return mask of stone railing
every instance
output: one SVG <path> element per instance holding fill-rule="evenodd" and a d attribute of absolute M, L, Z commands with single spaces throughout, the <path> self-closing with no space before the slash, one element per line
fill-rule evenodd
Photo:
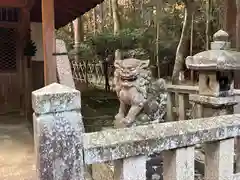
<path fill-rule="evenodd" d="M 85 177 L 84 172 L 85 165 L 115 161 L 114 179 L 119 180 L 146 180 L 146 162 L 147 156 L 156 153 L 163 152 L 163 174 L 164 180 L 194 180 L 194 144 L 205 144 L 205 180 L 216 180 L 239 179 L 240 175 L 234 173 L 234 137 L 240 136 L 240 116 L 239 114 L 200 119 L 196 119 L 185 121 L 179 121 L 120 129 L 114 129 L 91 133 L 85 133 L 81 113 L 81 105 L 80 92 L 65 86 L 61 85 L 55 83 L 33 92 L 32 96 L 34 113 L 34 135 L 36 158 L 37 176 L 37 180 L 56 180 L 60 179 L 77 180 L 84 180 Z"/>
<path fill-rule="evenodd" d="M 167 120 L 174 120 L 172 121 L 180 120 L 184 120 L 189 119 L 189 114 L 191 114 L 191 116 L 197 117 L 201 117 L 201 108 L 196 105 L 190 103 L 189 99 L 189 95 L 192 94 L 198 94 L 199 92 L 199 87 L 197 86 L 183 85 L 177 85 L 167 84 L 168 101 L 167 104 Z M 240 89 L 234 89 L 234 92 L 235 96 L 240 96 Z"/>
<path fill-rule="evenodd" d="M 189 102 L 189 94 L 197 94 L 198 92 L 198 86 L 177 85 L 168 84 L 167 85 L 168 98 L 167 107 L 167 118 L 168 122 L 170 120 L 176 121 L 174 120 L 183 120 L 188 119 L 187 116 L 187 111 L 188 113 L 190 108 L 191 110 L 191 106 Z"/>

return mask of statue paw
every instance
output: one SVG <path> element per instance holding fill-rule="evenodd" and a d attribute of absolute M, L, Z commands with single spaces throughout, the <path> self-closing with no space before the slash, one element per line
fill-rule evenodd
<path fill-rule="evenodd" d="M 124 114 L 118 113 L 115 117 L 115 119 L 121 121 L 123 118 L 124 120 Z"/>
<path fill-rule="evenodd" d="M 124 118 L 121 120 L 124 125 L 125 123 L 126 128 L 127 127 L 133 126 L 132 125 L 134 121 L 132 119 L 128 118 Z"/>

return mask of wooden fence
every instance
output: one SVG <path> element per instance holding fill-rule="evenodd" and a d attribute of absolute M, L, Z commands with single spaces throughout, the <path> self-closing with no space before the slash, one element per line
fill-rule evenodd
<path fill-rule="evenodd" d="M 91 86 L 104 88 L 103 87 L 105 86 L 106 82 L 105 77 L 106 79 L 106 76 L 104 72 L 104 68 L 102 63 L 100 62 L 92 62 L 75 60 L 70 60 L 73 72 L 73 77 L 75 81 L 82 83 L 84 83 Z M 113 87 L 113 77 L 114 67 L 111 63 L 109 66 L 108 64 L 108 71 L 107 75 L 109 80 L 110 89 L 114 88 Z"/>
<path fill-rule="evenodd" d="M 73 77 L 76 82 L 84 83 L 91 86 L 98 87 L 104 87 L 106 83 L 104 70 L 103 63 L 99 61 L 93 62 L 89 62 L 85 60 L 74 59 L 73 58 L 70 60 L 71 64 L 73 73 Z M 169 77 L 171 76 L 173 67 L 173 64 L 162 63 L 161 68 L 161 76 L 162 78 Z M 113 80 L 114 68 L 115 70 L 113 63 L 109 63 L 107 67 L 107 74 L 109 82 L 110 88 L 112 91 L 113 87 Z M 157 69 L 155 69 L 153 73 L 153 74 L 157 74 Z"/>

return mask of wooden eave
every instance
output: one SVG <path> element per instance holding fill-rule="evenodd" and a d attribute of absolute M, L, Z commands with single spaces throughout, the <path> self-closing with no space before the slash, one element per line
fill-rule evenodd
<path fill-rule="evenodd" d="M 105 0 L 55 0 L 55 28 L 58 28 L 63 26 L 74 20 L 75 18 L 80 16 L 84 14 L 86 12 L 93 8 L 98 4 L 99 4 Z M 40 22 L 42 21 L 41 6 L 41 0 L 35 0 L 35 2 L 31 10 L 31 22 Z"/>

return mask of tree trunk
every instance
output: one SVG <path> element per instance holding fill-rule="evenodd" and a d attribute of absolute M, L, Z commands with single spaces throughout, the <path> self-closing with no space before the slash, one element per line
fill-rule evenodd
<path fill-rule="evenodd" d="M 105 24 L 104 19 L 104 5 L 102 2 L 99 6 L 99 12 L 100 16 L 99 14 L 100 20 L 100 31 L 103 32 L 104 28 L 104 22 Z"/>
<path fill-rule="evenodd" d="M 193 40 L 194 30 L 194 14 L 192 14 L 191 28 L 190 39 L 190 56 L 194 55 L 193 54 L 193 42 L 194 38 Z M 191 75 L 190 73 L 191 82 L 194 86 L 194 70 L 192 70 L 190 71 Z"/>
<path fill-rule="evenodd" d="M 186 0 L 185 3 L 185 14 L 183 26 L 181 35 L 180 39 L 176 52 L 175 62 L 172 77 L 172 82 L 173 84 L 177 84 L 179 83 L 179 79 L 180 71 L 183 70 L 185 59 L 184 55 L 185 49 L 188 43 L 189 37 L 189 32 L 191 25 L 193 15 L 192 17 L 192 15 L 194 11 L 194 7 L 195 3 L 194 0 Z"/>
<path fill-rule="evenodd" d="M 143 9 L 144 4 L 144 0 L 140 0 L 140 8 L 141 14 L 141 18 L 143 22 L 143 25 L 145 23 L 144 18 L 144 7 Z"/>
<path fill-rule="evenodd" d="M 192 13 L 191 27 L 190 40 L 190 56 L 194 55 L 193 54 L 193 42 L 194 38 L 193 40 L 194 30 L 194 16 Z"/>
<path fill-rule="evenodd" d="M 84 30 L 82 17 L 80 17 L 76 18 L 73 22 L 74 36 L 74 41 L 75 45 L 78 44 L 84 40 Z"/>
<path fill-rule="evenodd" d="M 236 0 L 236 7 L 237 11 L 236 22 L 236 45 L 237 51 L 240 51 L 240 0 Z"/>
<path fill-rule="evenodd" d="M 96 34 L 97 30 L 97 19 L 96 12 L 96 8 L 93 8 L 93 33 Z"/>
<path fill-rule="evenodd" d="M 92 15 L 93 14 L 89 13 L 87 15 L 87 27 L 88 31 L 85 32 L 93 32 L 92 19 Z"/>
<path fill-rule="evenodd" d="M 224 15 L 224 30 L 228 33 L 230 37 L 231 47 L 236 47 L 236 20 L 237 12 L 236 5 L 236 1 L 232 0 L 225 0 L 224 3 L 225 8 Z"/>
<path fill-rule="evenodd" d="M 211 31 L 210 29 L 211 25 L 211 21 L 210 23 L 211 19 L 211 12 L 212 6 L 211 8 L 212 2 L 212 0 L 207 0 L 206 3 L 206 33 L 205 31 L 206 35 L 206 50 L 209 50 L 210 45 L 210 41 Z"/>
<path fill-rule="evenodd" d="M 110 17 L 112 17 L 113 13 L 112 12 L 112 0 L 108 0 L 108 12 Z"/>
<path fill-rule="evenodd" d="M 240 28 L 239 30 L 240 26 L 240 0 L 236 0 L 236 7 L 237 11 L 236 22 L 236 47 L 237 51 L 240 51 Z M 240 171 L 240 137 L 237 137 L 236 142 L 236 172 L 239 173 Z M 235 83 L 237 87 L 235 88 L 239 88 L 239 78 L 237 78 L 240 73 L 238 72 L 240 71 L 236 71 L 235 74 L 235 79 L 236 77 L 235 82 L 237 83 Z"/>
<path fill-rule="evenodd" d="M 161 4 L 163 4 L 159 1 L 158 0 L 156 7 L 156 61 L 158 65 L 158 76 L 160 79 L 161 73 L 161 61 L 159 55 L 159 49 L 160 33 L 160 25 L 159 18 L 161 10 Z"/>
<path fill-rule="evenodd" d="M 120 29 L 120 18 L 118 10 L 118 0 L 112 0 L 112 8 L 113 16 L 114 30 L 114 34 L 117 35 L 119 33 Z M 115 55 L 115 59 L 121 59 L 121 55 L 120 50 L 116 50 Z"/>

